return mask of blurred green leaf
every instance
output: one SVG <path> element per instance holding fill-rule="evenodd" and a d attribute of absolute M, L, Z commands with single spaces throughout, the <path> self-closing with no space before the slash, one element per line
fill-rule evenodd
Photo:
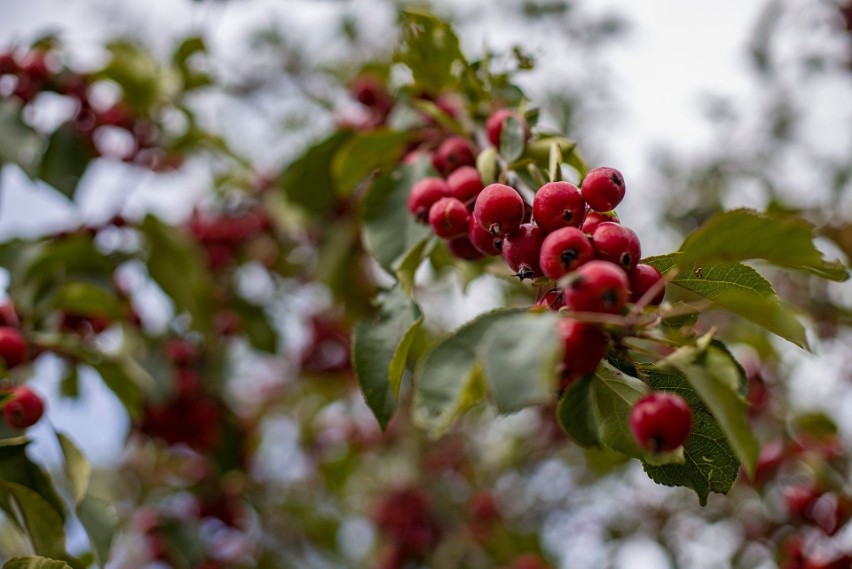
<path fill-rule="evenodd" d="M 511 163 L 517 160 L 523 155 L 525 146 L 525 135 L 524 128 L 520 121 L 515 117 L 511 115 L 504 120 L 503 127 L 500 134 L 500 153 L 507 162 Z"/>
<path fill-rule="evenodd" d="M 20 115 L 21 105 L 12 99 L 2 99 L 0 103 L 0 168 L 5 163 L 17 164 L 26 174 L 32 178 L 36 176 L 43 152 L 44 142 L 40 134 L 23 122 Z"/>
<path fill-rule="evenodd" d="M 338 131 L 308 149 L 285 169 L 280 178 L 280 185 L 288 201 L 303 208 L 310 214 L 318 215 L 327 211 L 335 204 L 338 198 L 337 182 L 331 171 L 330 165 L 335 155 L 345 142 L 352 138 L 352 133 L 347 131 Z"/>
<path fill-rule="evenodd" d="M 457 82 L 458 65 L 465 66 L 466 61 L 461 51 L 459 39 L 449 24 L 424 11 L 409 9 L 402 13 L 402 35 L 393 57 L 394 62 L 404 64 L 411 70 L 415 83 L 415 88 L 433 94 L 439 94 Z"/>
<path fill-rule="evenodd" d="M 263 306 L 257 305 L 239 297 L 233 297 L 230 304 L 239 317 L 241 330 L 245 335 L 253 348 L 271 354 L 277 353 L 279 340 L 278 332 L 271 324 Z"/>
<path fill-rule="evenodd" d="M 29 556 L 27 557 L 17 557 L 10 559 L 3 564 L 3 569 L 72 569 L 65 561 L 60 561 L 43 557 Z"/>
<path fill-rule="evenodd" d="M 181 86 L 181 81 L 176 69 L 162 67 L 149 51 L 129 41 L 120 40 L 110 43 L 107 48 L 111 57 L 104 68 L 94 74 L 95 78 L 112 80 L 122 88 L 122 103 L 144 115 L 150 114 L 155 107 L 176 96 Z"/>
<path fill-rule="evenodd" d="M 119 525 L 119 520 L 112 505 L 88 494 L 79 505 L 77 509 L 78 518 L 87 534 L 98 563 L 102 567 L 106 567 L 114 535 Z"/>
<path fill-rule="evenodd" d="M 88 167 L 89 163 L 95 156 L 94 150 L 89 146 L 89 142 L 81 136 L 73 122 L 67 122 L 55 130 L 49 138 L 47 147 L 41 159 L 38 170 L 38 177 L 70 199 L 74 198 L 78 183 Z"/>
<path fill-rule="evenodd" d="M 65 510 L 62 500 L 56 491 L 51 480 L 37 464 L 31 461 L 25 449 L 31 441 L 24 436 L 0 440 L 0 480 L 26 487 L 37 493 L 64 522 Z M 2 506 L 6 511 L 10 513 L 9 504 L 4 495 Z"/>
<path fill-rule="evenodd" d="M 338 193 L 344 195 L 348 195 L 364 180 L 375 171 L 389 167 L 396 163 L 401 156 L 410 137 L 407 132 L 384 129 L 377 129 L 354 135 L 342 145 L 332 160 L 331 165 L 335 179 Z"/>
<path fill-rule="evenodd" d="M 105 384 L 116 396 L 125 408 L 132 419 L 138 418 L 144 401 L 144 394 L 153 386 L 153 380 L 140 365 L 128 357 L 120 357 L 111 359 L 106 359 L 90 364 L 102 378 Z"/>
<path fill-rule="evenodd" d="M 492 184 L 497 180 L 498 167 L 497 158 L 498 153 L 496 148 L 489 146 L 480 152 L 476 161 L 476 166 L 483 184 L 485 186 Z"/>
<path fill-rule="evenodd" d="M 5 480 L 0 480 L 0 491 L 12 497 L 17 504 L 24 527 L 32 543 L 35 553 L 54 559 L 66 559 L 67 555 L 65 551 L 65 534 L 63 517 L 35 491 L 23 485 Z"/>
<path fill-rule="evenodd" d="M 57 431 L 56 433 L 64 458 L 64 468 L 65 474 L 72 489 L 75 504 L 79 505 L 87 494 L 91 472 L 91 467 L 88 461 L 83 454 L 71 440 L 65 435 Z"/>
<path fill-rule="evenodd" d="M 122 319 L 125 314 L 124 307 L 114 294 L 95 285 L 87 282 L 74 281 L 62 284 L 56 291 L 51 304 L 54 309 L 84 316 L 103 316 L 118 320 Z"/>

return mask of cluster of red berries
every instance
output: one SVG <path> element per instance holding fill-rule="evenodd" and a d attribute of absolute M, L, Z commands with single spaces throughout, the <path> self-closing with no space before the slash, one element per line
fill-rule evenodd
<path fill-rule="evenodd" d="M 411 561 L 422 560 L 437 544 L 440 538 L 440 529 L 429 506 L 428 497 L 420 490 L 414 487 L 402 487 L 389 492 L 377 505 L 373 518 L 381 533 L 391 541 L 392 547 L 387 553 L 380 565 L 382 569 L 402 569 Z"/>
<path fill-rule="evenodd" d="M 29 352 L 27 341 L 19 329 L 20 323 L 17 313 L 13 305 L 7 303 L 0 306 L 0 360 L 7 371 L 24 363 L 28 360 Z M 40 396 L 26 386 L 19 386 L 0 390 L 0 392 L 11 395 L 3 405 L 3 412 L 6 423 L 13 428 L 24 429 L 33 425 L 41 418 L 44 412 L 44 404 Z"/>
<path fill-rule="evenodd" d="M 147 168 L 158 171 L 171 170 L 180 166 L 183 161 L 182 157 L 160 148 L 158 129 L 152 122 L 132 112 L 127 106 L 120 102 L 104 108 L 94 103 L 90 95 L 91 80 L 88 76 L 62 68 L 54 51 L 43 48 L 36 48 L 23 52 L 11 51 L 0 53 L 0 97 L 14 97 L 26 105 L 34 101 L 41 92 L 54 92 L 72 99 L 77 103 L 73 123 L 80 139 L 94 155 L 106 155 Z M 119 155 L 115 155 L 115 145 L 105 145 L 104 128 L 120 129 L 129 135 L 128 139 L 133 142 Z"/>
<path fill-rule="evenodd" d="M 213 216 L 194 213 L 187 223 L 187 228 L 195 240 L 203 247 L 206 254 L 207 263 L 211 270 L 217 271 L 232 265 L 242 251 L 249 247 L 261 236 L 272 231 L 272 220 L 264 209 L 256 207 L 243 212 Z M 278 250 L 275 246 L 273 251 L 268 251 L 270 259 L 258 259 L 268 265 L 277 258 Z M 272 245 L 267 239 L 265 243 Z"/>

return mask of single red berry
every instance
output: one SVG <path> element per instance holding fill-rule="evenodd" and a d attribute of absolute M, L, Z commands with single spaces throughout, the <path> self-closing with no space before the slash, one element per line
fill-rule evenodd
<path fill-rule="evenodd" d="M 449 195 L 461 201 L 466 204 L 475 198 L 483 190 L 483 185 L 478 170 L 472 166 L 462 166 L 450 174 L 447 178 L 447 184 L 449 188 Z"/>
<path fill-rule="evenodd" d="M 540 266 L 540 253 L 544 234 L 537 225 L 531 223 L 521 224 L 517 230 L 505 236 L 502 245 L 502 254 L 505 261 L 520 279 L 541 277 L 542 273 Z"/>
<path fill-rule="evenodd" d="M 564 350 L 561 371 L 563 382 L 563 388 L 576 378 L 594 372 L 605 355 L 607 346 L 607 338 L 600 326 L 567 318 L 563 318 L 557 325 L 557 335 L 562 341 Z"/>
<path fill-rule="evenodd" d="M 467 230 L 469 221 L 469 213 L 463 203 L 455 198 L 445 197 L 440 199 L 430 208 L 428 218 L 431 226 L 436 235 L 443 238 L 450 238 L 465 234 Z"/>
<path fill-rule="evenodd" d="M 618 266 L 610 262 L 598 260 L 592 260 L 578 268 L 571 277 L 564 290 L 565 305 L 575 311 L 582 312 L 593 312 L 618 314 L 626 304 L 629 287 L 626 273 Z"/>
<path fill-rule="evenodd" d="M 594 258 L 594 251 L 588 237 L 580 230 L 574 227 L 565 227 L 552 232 L 543 239 L 540 256 L 540 264 L 543 274 L 549 278 L 556 280 Z"/>
<path fill-rule="evenodd" d="M 812 518 L 812 509 L 817 500 L 823 495 L 823 491 L 813 484 L 798 484 L 786 487 L 782 492 L 787 510 L 790 516 L 796 517 L 801 519 L 808 520 Z"/>
<path fill-rule="evenodd" d="M 0 357 L 5 363 L 6 369 L 11 369 L 19 365 L 25 361 L 27 357 L 27 344 L 25 339 L 21 332 L 15 328 L 8 326 L 0 327 Z"/>
<path fill-rule="evenodd" d="M 474 209 L 474 215 L 481 227 L 494 235 L 505 235 L 518 229 L 523 222 L 525 214 L 525 206 L 522 196 L 513 188 L 503 184 L 495 183 L 484 188 L 477 198 Z"/>
<path fill-rule="evenodd" d="M 687 402 L 678 395 L 666 392 L 656 392 L 645 396 L 638 401 L 631 410 L 629 419 L 631 432 L 641 447 L 653 452 L 668 452 L 680 447 L 688 438 L 692 424 L 692 412 Z"/>
<path fill-rule="evenodd" d="M 393 105 L 393 101 L 385 86 L 379 78 L 369 75 L 364 75 L 356 78 L 350 83 L 349 90 L 352 97 L 367 107 L 375 110 L 382 114 L 388 113 Z"/>
<path fill-rule="evenodd" d="M 475 150 L 468 140 L 459 136 L 451 136 L 444 141 L 438 148 L 433 157 L 433 165 L 442 175 L 447 176 L 461 166 L 474 166 L 476 162 L 476 155 Z"/>
<path fill-rule="evenodd" d="M 579 189 L 572 184 L 560 181 L 547 183 L 540 188 L 534 198 L 532 209 L 533 217 L 538 224 L 547 234 L 563 227 L 580 227 L 583 223 L 585 215 L 586 204 Z"/>
<path fill-rule="evenodd" d="M 468 227 L 468 238 L 474 247 L 483 254 L 489 256 L 501 255 L 501 251 L 503 238 L 494 235 L 482 228 L 476 219 L 475 215 L 471 215 Z"/>
<path fill-rule="evenodd" d="M 0 327 L 14 327 L 16 328 L 20 326 L 20 320 L 14 305 L 10 302 L 3 302 L 0 306 Z"/>
<path fill-rule="evenodd" d="M 630 289 L 630 296 L 629 301 L 635 303 L 649 290 L 663 280 L 661 273 L 655 267 L 645 264 L 637 264 L 635 268 L 628 274 Z M 658 291 L 648 303 L 650 305 L 659 305 L 663 300 L 665 293 L 665 287 L 661 286 Z"/>
<path fill-rule="evenodd" d="M 479 259 L 486 256 L 474 246 L 467 235 L 460 235 L 447 241 L 447 248 L 454 257 L 461 259 L 470 261 Z"/>
<path fill-rule="evenodd" d="M 8 425 L 14 428 L 21 429 L 27 428 L 33 425 L 40 419 L 44 412 L 44 404 L 41 398 L 29 388 L 25 386 L 20 386 L 10 390 L 11 397 L 5 404 L 3 408 L 4 414 L 4 418 Z"/>
<path fill-rule="evenodd" d="M 525 119 L 518 112 L 507 109 L 499 109 L 490 115 L 486 122 L 486 132 L 488 140 L 496 147 L 500 146 L 502 131 L 506 120 L 510 117 L 514 117 L 522 126 L 524 134 L 524 139 L 528 138 L 529 134 L 529 129 Z"/>
<path fill-rule="evenodd" d="M 609 212 L 603 213 L 592 210 L 587 210 L 585 218 L 582 227 L 583 233 L 592 234 L 597 226 L 605 222 L 620 223 L 617 215 L 613 212 Z"/>
<path fill-rule="evenodd" d="M 595 251 L 595 257 L 618 265 L 628 272 L 635 268 L 641 256 L 641 249 L 638 237 L 632 230 L 620 224 L 605 222 L 597 226 L 592 235 L 592 244 Z"/>
<path fill-rule="evenodd" d="M 536 302 L 535 306 L 548 308 L 552 310 L 557 311 L 564 306 L 563 291 L 557 288 L 549 291 L 540 299 Z"/>
<path fill-rule="evenodd" d="M 432 206 L 436 202 L 440 199 L 449 195 L 449 188 L 447 184 L 443 179 L 435 177 L 428 177 L 418 181 L 413 186 L 408 199 L 408 210 L 419 220 L 425 221 Z"/>
<path fill-rule="evenodd" d="M 625 190 L 625 185 L 623 177 L 619 171 L 612 168 L 601 167 L 589 171 L 582 183 L 582 194 L 585 200 L 593 210 L 600 212 L 606 212 L 615 208 L 624 198 Z"/>

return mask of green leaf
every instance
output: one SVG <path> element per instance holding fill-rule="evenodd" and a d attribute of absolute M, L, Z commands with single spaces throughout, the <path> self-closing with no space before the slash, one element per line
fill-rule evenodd
<path fill-rule="evenodd" d="M 683 447 L 685 462 L 681 464 L 652 465 L 644 463 L 645 472 L 656 482 L 668 486 L 683 486 L 694 489 L 702 506 L 706 505 L 710 491 L 725 494 L 730 490 L 739 472 L 740 463 L 730 446 L 719 424 L 687 380 L 684 375 L 674 370 L 664 371 L 650 365 L 641 365 L 639 369 L 654 391 L 668 391 L 678 394 L 686 400 L 692 410 L 693 422 L 690 434 Z"/>
<path fill-rule="evenodd" d="M 396 163 L 401 156 L 409 139 L 409 133 L 385 129 L 378 129 L 357 134 L 345 142 L 334 156 L 331 165 L 339 195 L 348 195 L 364 180 L 375 171 L 384 169 Z"/>
<path fill-rule="evenodd" d="M 563 161 L 562 153 L 559 144 L 553 143 L 555 144 L 551 144 L 550 150 L 548 172 L 549 181 L 553 182 L 561 180 L 561 165 Z"/>
<path fill-rule="evenodd" d="M 0 100 L 0 168 L 5 163 L 17 164 L 30 178 L 37 176 L 37 168 L 41 161 L 44 143 L 39 133 L 23 122 L 20 114 L 21 106 L 18 102 L 11 99 Z"/>
<path fill-rule="evenodd" d="M 400 287 L 395 287 L 379 298 L 379 314 L 373 322 L 360 321 L 354 331 L 352 353 L 354 368 L 363 394 L 368 405 L 376 417 L 382 429 L 386 427 L 395 410 L 401 380 L 408 352 L 415 335 L 423 320 L 419 307 L 402 291 Z"/>
<path fill-rule="evenodd" d="M 2 569 L 72 569 L 69 565 L 63 561 L 34 556 L 18 557 L 9 559 L 4 565 Z"/>
<path fill-rule="evenodd" d="M 590 374 L 579 378 L 573 382 L 559 402 L 557 409 L 557 418 L 561 427 L 576 443 L 585 448 L 594 448 L 601 447 L 601 440 L 597 422 L 592 387 L 595 380 L 594 375 Z"/>
<path fill-rule="evenodd" d="M 353 135 L 347 131 L 339 131 L 306 150 L 303 154 L 286 168 L 279 179 L 280 186 L 289 203 L 300 206 L 310 214 L 319 215 L 329 210 L 336 202 L 338 198 L 337 182 L 331 171 L 330 165 L 336 153 Z"/>
<path fill-rule="evenodd" d="M 82 138 L 73 122 L 67 122 L 55 130 L 49 139 L 47 147 L 39 164 L 38 177 L 59 191 L 69 199 L 73 199 L 79 181 L 86 170 L 90 161 L 95 157 L 94 153 L 90 148 L 87 141 Z"/>
<path fill-rule="evenodd" d="M 124 318 L 125 312 L 121 303 L 114 294 L 92 283 L 77 281 L 73 281 L 61 285 L 56 291 L 51 304 L 54 309 L 68 312 L 76 315 L 93 316 L 103 316 L 118 320 Z"/>
<path fill-rule="evenodd" d="M 119 523 L 118 517 L 111 505 L 88 494 L 79 505 L 77 509 L 78 518 L 88 536 L 97 561 L 101 567 L 105 567 L 108 559 L 114 535 Z"/>
<path fill-rule="evenodd" d="M 91 467 L 88 461 L 83 454 L 71 440 L 66 436 L 59 432 L 55 432 L 64 457 L 64 469 L 66 477 L 72 489 L 75 504 L 79 505 L 87 494 L 91 472 Z"/>
<path fill-rule="evenodd" d="M 271 324 L 263 306 L 257 305 L 237 296 L 232 298 L 231 305 L 239 317 L 241 330 L 245 335 L 253 348 L 271 354 L 277 353 L 279 340 L 278 332 Z"/>
<path fill-rule="evenodd" d="M 525 135 L 524 128 L 520 121 L 515 117 L 511 115 L 504 121 L 500 136 L 500 154 L 508 163 L 512 163 L 521 157 L 524 153 L 525 141 Z"/>
<path fill-rule="evenodd" d="M 512 316 L 525 309 L 500 309 L 483 314 L 455 331 L 439 339 L 422 359 L 415 375 L 415 387 L 413 416 L 416 422 L 436 433 L 445 432 L 460 414 L 485 397 L 485 388 L 479 356 L 483 340 L 493 326 L 501 320 Z"/>
<path fill-rule="evenodd" d="M 0 491 L 12 497 L 18 506 L 24 527 L 31 540 L 34 549 L 37 554 L 56 559 L 66 559 L 65 544 L 65 534 L 63 518 L 58 512 L 35 491 L 20 484 L 0 479 Z"/>
<path fill-rule="evenodd" d="M 526 311 L 503 319 L 494 324 L 483 339 L 479 352 L 486 378 L 499 411 L 506 413 L 513 412 L 528 406 L 549 401 L 554 397 L 556 385 L 556 365 L 561 357 L 561 344 L 555 332 L 559 318 L 555 313 Z"/>
<path fill-rule="evenodd" d="M 848 270 L 838 261 L 826 261 L 813 244 L 814 234 L 813 225 L 801 218 L 780 212 L 765 213 L 744 209 L 738 209 L 716 215 L 687 237 L 681 247 L 682 263 L 698 263 L 717 260 L 734 261 L 753 259 L 763 259 L 777 266 L 805 272 L 830 280 L 844 281 L 849 278 Z"/>
<path fill-rule="evenodd" d="M 139 113 L 147 113 L 159 104 L 175 97 L 181 87 L 181 81 L 178 72 L 173 68 L 163 68 L 149 51 L 129 41 L 120 40 L 110 43 L 107 48 L 111 56 L 105 67 L 93 76 L 97 79 L 108 79 L 118 84 L 121 88 L 123 97 L 122 102 Z"/>
<path fill-rule="evenodd" d="M 112 359 L 106 359 L 90 364 L 102 378 L 105 384 L 116 396 L 128 412 L 132 419 L 138 418 L 143 404 L 145 392 L 150 391 L 153 385 L 153 380 L 143 367 L 129 357 L 120 357 Z"/>
<path fill-rule="evenodd" d="M 428 226 L 418 223 L 409 213 L 407 207 L 408 196 L 414 183 L 428 174 L 431 167 L 428 160 L 424 158 L 413 164 L 405 164 L 377 179 L 365 193 L 361 201 L 362 237 L 365 248 L 390 275 L 397 276 L 402 274 L 410 277 L 428 253 L 428 242 L 432 232 Z M 410 282 L 406 288 L 410 291 Z"/>
<path fill-rule="evenodd" d="M 466 62 L 460 47 L 460 41 L 450 25 L 424 11 L 409 9 L 403 12 L 402 35 L 393 57 L 394 62 L 404 64 L 411 70 L 415 84 L 415 89 L 437 95 L 457 83 L 457 65 L 465 66 Z"/>
<path fill-rule="evenodd" d="M 721 307 L 741 316 L 800 347 L 807 348 L 807 340 L 804 328 L 790 309 L 780 302 L 770 283 L 752 268 L 737 262 L 719 261 L 699 265 L 682 262 L 679 252 L 667 255 L 648 258 L 642 262 L 652 265 L 670 278 L 669 272 L 677 270 L 676 275 L 670 282 L 712 301 Z"/>
<path fill-rule="evenodd" d="M 480 152 L 475 163 L 483 185 L 486 186 L 496 182 L 497 178 L 498 168 L 497 157 L 498 153 L 496 148 L 489 146 Z"/>
<path fill-rule="evenodd" d="M 45 474 L 41 467 L 30 460 L 25 449 L 30 441 L 24 436 L 0 439 L 0 480 L 16 484 L 30 489 L 37 493 L 46 504 L 64 520 L 65 512 L 63 501 L 57 493 L 50 478 Z M 8 511 L 8 501 L 2 503 L 2 507 Z"/>
<path fill-rule="evenodd" d="M 706 335 L 699 340 L 697 346 L 682 346 L 656 366 L 662 370 L 673 368 L 683 373 L 687 380 L 716 419 L 737 457 L 749 475 L 753 474 L 760 448 L 747 420 L 748 403 L 741 391 L 741 387 L 745 380 L 743 370 L 728 352 L 717 345 L 710 342 L 710 336 Z"/>
<path fill-rule="evenodd" d="M 211 305 L 212 287 L 210 277 L 204 263 L 204 254 L 198 246 L 185 235 L 175 228 L 164 224 L 152 215 L 148 215 L 139 226 L 146 239 L 146 249 L 148 257 L 147 267 L 150 275 L 173 301 L 178 312 L 187 311 L 192 318 L 192 327 L 202 332 L 207 332 L 211 325 Z"/>

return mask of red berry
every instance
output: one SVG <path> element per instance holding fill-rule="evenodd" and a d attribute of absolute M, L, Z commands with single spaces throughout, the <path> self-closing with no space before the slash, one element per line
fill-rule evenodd
<path fill-rule="evenodd" d="M 468 238 L 474 247 L 483 254 L 489 256 L 501 255 L 501 251 L 503 238 L 493 235 L 481 227 L 477 221 L 474 215 L 471 214 L 468 227 Z"/>
<path fill-rule="evenodd" d="M 368 75 L 364 75 L 354 79 L 351 83 L 349 89 L 352 96 L 362 104 L 383 114 L 387 113 L 391 108 L 393 104 L 393 100 L 384 85 L 379 78 Z"/>
<path fill-rule="evenodd" d="M 553 232 L 546 236 L 542 244 L 540 256 L 540 265 L 543 273 L 549 278 L 556 280 L 594 258 L 594 251 L 587 236 L 580 230 L 574 227 L 564 227 Z"/>
<path fill-rule="evenodd" d="M 521 280 L 528 278 L 536 278 L 542 275 L 539 261 L 542 243 L 544 236 L 542 230 L 536 225 L 531 223 L 521 224 L 517 230 L 505 236 L 502 245 L 502 256 L 509 266 Z"/>
<path fill-rule="evenodd" d="M 172 362 L 176 367 L 188 367 L 198 362 L 199 358 L 199 354 L 198 350 L 194 344 L 186 339 L 178 338 L 172 338 L 165 341 L 163 348 L 166 358 Z"/>
<path fill-rule="evenodd" d="M 459 136 L 453 136 L 446 139 L 439 147 L 433 156 L 433 165 L 442 175 L 447 176 L 461 166 L 474 166 L 476 161 L 474 148 L 468 140 Z"/>
<path fill-rule="evenodd" d="M 572 184 L 565 182 L 551 182 L 542 186 L 535 195 L 532 208 L 533 217 L 538 224 L 547 234 L 563 227 L 580 227 L 583 223 L 585 215 L 586 204 L 579 189 Z"/>
<path fill-rule="evenodd" d="M 661 392 L 656 392 L 645 396 L 636 403 L 631 411 L 629 420 L 631 432 L 640 446 L 653 452 L 664 452 L 671 451 L 681 446 L 688 438 L 692 423 L 692 412 L 687 402 L 681 397 L 673 393 Z"/>
<path fill-rule="evenodd" d="M 593 210 L 600 212 L 606 212 L 615 208 L 623 199 L 625 192 L 625 186 L 623 176 L 617 169 L 601 167 L 593 169 L 587 174 L 582 183 L 582 194 L 585 200 Z"/>
<path fill-rule="evenodd" d="M 14 327 L 16 328 L 20 326 L 20 321 L 16 310 L 14 306 L 11 302 L 5 302 L 0 305 L 0 327 Z"/>
<path fill-rule="evenodd" d="M 469 221 L 469 214 L 464 204 L 455 198 L 448 197 L 444 197 L 435 202 L 429 211 L 429 222 L 435 234 L 443 238 L 452 238 L 466 233 Z"/>
<path fill-rule="evenodd" d="M 443 179 L 435 177 L 427 177 L 414 184 L 410 193 L 408 200 L 408 209 L 414 216 L 421 220 L 426 220 L 428 214 L 432 205 L 440 199 L 449 195 L 449 188 L 447 184 Z"/>
<path fill-rule="evenodd" d="M 474 209 L 474 215 L 481 227 L 494 235 L 505 235 L 518 229 L 523 222 L 525 213 L 525 205 L 523 199 L 515 189 L 503 184 L 495 183 L 484 188 L 477 198 Z"/>
<path fill-rule="evenodd" d="M 501 518 L 501 510 L 499 501 L 493 493 L 488 491 L 482 491 L 472 496 L 467 506 L 468 514 L 472 520 L 483 523 L 489 523 L 497 521 Z"/>
<path fill-rule="evenodd" d="M 637 235 L 630 229 L 620 224 L 605 222 L 597 226 L 592 235 L 592 244 L 595 251 L 595 257 L 618 265 L 628 272 L 635 268 L 641 256 L 640 242 Z"/>
<path fill-rule="evenodd" d="M 524 118 L 517 112 L 507 109 L 499 109 L 490 115 L 486 122 L 486 132 L 488 140 L 496 147 L 500 146 L 502 130 L 506 120 L 510 117 L 514 117 L 522 125 L 525 139 L 529 136 L 529 131 L 528 126 Z"/>
<path fill-rule="evenodd" d="M 14 57 L 11 53 L 0 53 L 0 76 L 7 74 L 13 74 L 17 73 L 18 69 L 18 65 Z"/>
<path fill-rule="evenodd" d="M 467 235 L 461 235 L 447 241 L 447 248 L 453 256 L 460 259 L 472 261 L 483 257 L 485 255 L 477 249 L 471 242 Z"/>
<path fill-rule="evenodd" d="M 37 422 L 43 414 L 44 410 L 44 404 L 41 398 L 34 392 L 26 386 L 22 386 L 11 389 L 12 396 L 5 404 L 3 408 L 5 421 L 13 428 L 23 429 L 31 426 Z"/>
<path fill-rule="evenodd" d="M 563 388 L 574 379 L 594 372 L 606 353 L 607 343 L 607 338 L 602 329 L 597 325 L 566 318 L 560 320 L 557 326 L 557 333 L 563 344 L 564 349 L 562 367 Z"/>
<path fill-rule="evenodd" d="M 635 303 L 649 290 L 659 282 L 663 280 L 661 273 L 655 267 L 645 264 L 637 264 L 635 268 L 628 274 L 630 289 L 630 302 Z M 648 303 L 650 305 L 659 305 L 663 300 L 665 293 L 665 288 L 663 285 Z"/>
<path fill-rule="evenodd" d="M 0 327 L 0 357 L 5 363 L 6 369 L 11 369 L 19 365 L 25 361 L 27 357 L 27 343 L 20 331 L 15 328 L 8 326 Z"/>
<path fill-rule="evenodd" d="M 789 515 L 795 517 L 807 520 L 812 518 L 812 512 L 813 506 L 823 493 L 822 491 L 813 484 L 800 484 L 789 486 L 783 490 L 783 496 Z"/>
<path fill-rule="evenodd" d="M 601 213 L 590 209 L 586 214 L 582 227 L 583 233 L 592 234 L 597 226 L 604 222 L 620 223 L 617 215 L 613 212 Z"/>
<path fill-rule="evenodd" d="M 475 198 L 483 189 L 483 185 L 478 170 L 472 166 L 462 166 L 449 175 L 447 179 L 447 184 L 449 188 L 449 195 L 467 204 L 471 200 Z"/>
<path fill-rule="evenodd" d="M 610 313 L 615 314 L 620 312 L 626 303 L 628 291 L 628 280 L 625 272 L 616 265 L 605 261 L 593 260 L 579 267 L 571 277 L 564 290 L 565 304 L 574 311 L 586 312 Z"/>
<path fill-rule="evenodd" d="M 552 310 L 557 311 L 564 306 L 563 291 L 557 288 L 548 292 L 540 299 L 536 302 L 535 306 L 548 308 Z"/>

